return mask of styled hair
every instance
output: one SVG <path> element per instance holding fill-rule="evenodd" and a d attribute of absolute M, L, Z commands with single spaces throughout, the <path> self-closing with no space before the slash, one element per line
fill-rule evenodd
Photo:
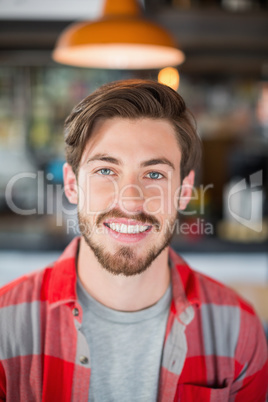
<path fill-rule="evenodd" d="M 177 139 L 182 155 L 180 168 L 181 170 L 181 179 L 188 175 L 192 169 L 196 170 L 200 162 L 201 154 L 201 142 L 196 130 L 196 126 L 193 116 L 187 108 L 183 99 L 178 93 L 169 87 L 154 81 L 148 80 L 132 79 L 134 80 L 127 80 L 117 81 L 103 85 L 75 106 L 70 114 L 66 119 L 64 128 L 66 148 L 66 157 L 67 161 L 71 166 L 75 174 L 77 175 L 82 154 L 89 139 L 94 126 L 98 119 L 109 119 L 115 117 L 131 119 L 149 118 L 156 119 L 164 119 L 170 122 L 174 128 Z"/>

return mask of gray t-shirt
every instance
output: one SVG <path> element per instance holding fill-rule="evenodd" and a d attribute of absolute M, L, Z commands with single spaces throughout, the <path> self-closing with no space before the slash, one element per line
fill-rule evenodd
<path fill-rule="evenodd" d="M 78 298 L 83 310 L 83 320 L 81 329 L 89 343 L 91 374 L 89 396 L 89 401 L 104 402 L 130 402 L 135 401 L 148 402 L 157 400 L 158 386 L 163 344 L 166 326 L 172 294 L 171 284 L 163 297 L 154 305 L 146 309 L 135 312 L 124 312 L 111 309 L 98 302 L 89 295 L 78 279 L 77 288 Z"/>

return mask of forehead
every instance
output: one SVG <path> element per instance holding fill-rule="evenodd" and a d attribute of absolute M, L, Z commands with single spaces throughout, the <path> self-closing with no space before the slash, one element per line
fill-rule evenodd
<path fill-rule="evenodd" d="M 117 117 L 106 119 L 100 119 L 96 122 L 85 148 L 82 159 L 90 155 L 95 152 L 112 152 L 123 156 L 127 154 L 135 152 L 143 153 L 160 153 L 166 156 L 178 158 L 180 154 L 180 148 L 174 127 L 168 120 L 164 119 L 141 118 L 137 119 L 132 119 Z"/>

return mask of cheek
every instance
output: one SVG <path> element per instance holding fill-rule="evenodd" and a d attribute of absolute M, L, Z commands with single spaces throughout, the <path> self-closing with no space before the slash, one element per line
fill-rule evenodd
<path fill-rule="evenodd" d="M 81 185 L 79 187 L 79 209 L 88 214 L 92 214 L 101 213 L 108 209 L 110 209 L 115 201 L 116 195 L 116 183 L 111 179 L 104 179 L 100 177 L 92 176 L 88 175 L 87 177 L 83 177 L 83 180 L 80 181 Z"/>
<path fill-rule="evenodd" d="M 157 183 L 147 186 L 146 187 L 145 195 L 144 211 L 150 214 L 158 214 L 163 215 L 167 217 L 171 215 L 173 216 L 176 212 L 178 203 L 176 197 L 173 196 L 176 192 L 176 184 L 169 182 L 166 184 Z"/>

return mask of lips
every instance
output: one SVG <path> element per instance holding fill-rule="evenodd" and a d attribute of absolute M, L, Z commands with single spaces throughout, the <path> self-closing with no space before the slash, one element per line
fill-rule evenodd
<path fill-rule="evenodd" d="M 107 233 L 114 239 L 120 242 L 127 243 L 133 243 L 138 242 L 146 237 L 150 232 L 152 228 L 152 225 L 150 225 L 146 222 L 140 222 L 135 220 L 131 220 L 120 218 L 111 218 L 104 221 L 103 224 L 107 229 Z"/>

